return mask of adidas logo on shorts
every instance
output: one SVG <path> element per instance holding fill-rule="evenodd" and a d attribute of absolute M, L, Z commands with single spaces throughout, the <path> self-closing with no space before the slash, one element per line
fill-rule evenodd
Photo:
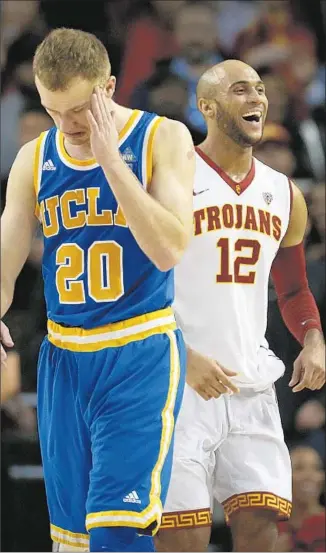
<path fill-rule="evenodd" d="M 141 500 L 140 500 L 138 495 L 136 491 L 134 491 L 124 497 L 123 500 L 123 502 L 128 503 L 134 503 L 141 504 Z"/>
<path fill-rule="evenodd" d="M 43 170 L 46 171 L 54 171 L 57 169 L 50 158 L 49 160 L 45 161 L 43 165 Z"/>

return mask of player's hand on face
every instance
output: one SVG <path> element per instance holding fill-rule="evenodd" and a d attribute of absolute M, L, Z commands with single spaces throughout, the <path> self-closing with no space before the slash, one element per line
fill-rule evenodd
<path fill-rule="evenodd" d="M 308 345 L 304 347 L 297 358 L 294 363 L 294 368 L 291 380 L 289 386 L 293 388 L 293 392 L 298 392 L 306 388 L 313 390 L 319 390 L 325 383 L 325 344 L 321 342 L 318 344 Z"/>
<path fill-rule="evenodd" d="M 111 100 L 103 89 L 97 86 L 92 94 L 91 105 L 91 110 L 87 110 L 87 118 L 90 129 L 90 143 L 93 154 L 97 162 L 102 166 L 116 158 L 120 159 L 118 146 L 119 138 L 114 118 L 114 112 L 111 105 Z"/>
<path fill-rule="evenodd" d="M 7 347 L 12 347 L 14 344 L 12 339 L 8 328 L 4 323 L 5 322 L 1 321 L 0 331 L 1 337 L 1 365 L 5 364 L 6 363 L 7 355 L 4 348 L 2 344 L 3 344 Z"/>
<path fill-rule="evenodd" d="M 213 398 L 218 398 L 223 394 L 232 392 L 237 394 L 239 390 L 237 387 L 232 381 L 230 377 L 235 376 L 237 373 L 230 370 L 226 369 L 220 365 L 214 360 L 200 354 L 194 350 L 188 349 L 187 370 L 187 382 L 201 397 L 207 401 Z"/>

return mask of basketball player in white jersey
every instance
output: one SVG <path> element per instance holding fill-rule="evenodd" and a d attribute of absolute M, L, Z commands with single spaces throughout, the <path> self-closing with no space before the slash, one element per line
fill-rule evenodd
<path fill-rule="evenodd" d="M 284 365 L 269 349 L 265 339 L 269 275 L 272 274 L 283 318 L 288 328 L 301 344 L 303 349 L 295 363 L 291 383 L 294 392 L 307 388 L 313 390 L 321 388 L 325 381 L 325 350 L 318 310 L 307 283 L 302 242 L 307 220 L 306 204 L 300 190 L 286 177 L 253 158 L 252 148 L 261 138 L 268 105 L 263 82 L 250 66 L 235 60 L 228 60 L 207 71 L 198 83 L 198 105 L 207 122 L 207 137 L 197 150 L 197 164 L 194 193 L 194 237 L 176 272 L 176 292 L 175 309 L 188 346 L 188 382 L 177 427 L 173 473 L 156 546 L 159 551 L 206 551 L 210 536 L 212 498 L 222 503 L 231 528 L 234 551 L 273 551 L 277 537 L 277 519 L 291 515 L 291 463 L 284 439 L 273 383 L 284 373 Z"/>

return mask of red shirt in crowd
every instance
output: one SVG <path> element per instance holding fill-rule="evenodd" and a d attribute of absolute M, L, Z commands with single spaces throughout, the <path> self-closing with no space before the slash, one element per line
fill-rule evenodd
<path fill-rule="evenodd" d="M 304 520 L 300 528 L 296 530 L 293 529 L 288 521 L 279 523 L 279 532 L 280 536 L 287 534 L 290 548 L 286 551 L 301 552 L 305 551 L 308 552 L 326 552 L 326 520 L 325 511 L 321 512 L 321 513 L 310 516 Z"/>

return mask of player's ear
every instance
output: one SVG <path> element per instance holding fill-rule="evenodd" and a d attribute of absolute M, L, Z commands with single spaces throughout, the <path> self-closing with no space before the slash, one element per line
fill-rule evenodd
<path fill-rule="evenodd" d="M 110 76 L 105 85 L 105 90 L 107 94 L 110 98 L 112 98 L 114 94 L 116 86 L 116 80 L 115 76 Z"/>
<path fill-rule="evenodd" d="M 216 113 L 216 105 L 214 101 L 208 100 L 204 98 L 199 98 L 198 101 L 198 108 L 199 110 L 203 115 L 205 119 L 215 119 Z"/>

